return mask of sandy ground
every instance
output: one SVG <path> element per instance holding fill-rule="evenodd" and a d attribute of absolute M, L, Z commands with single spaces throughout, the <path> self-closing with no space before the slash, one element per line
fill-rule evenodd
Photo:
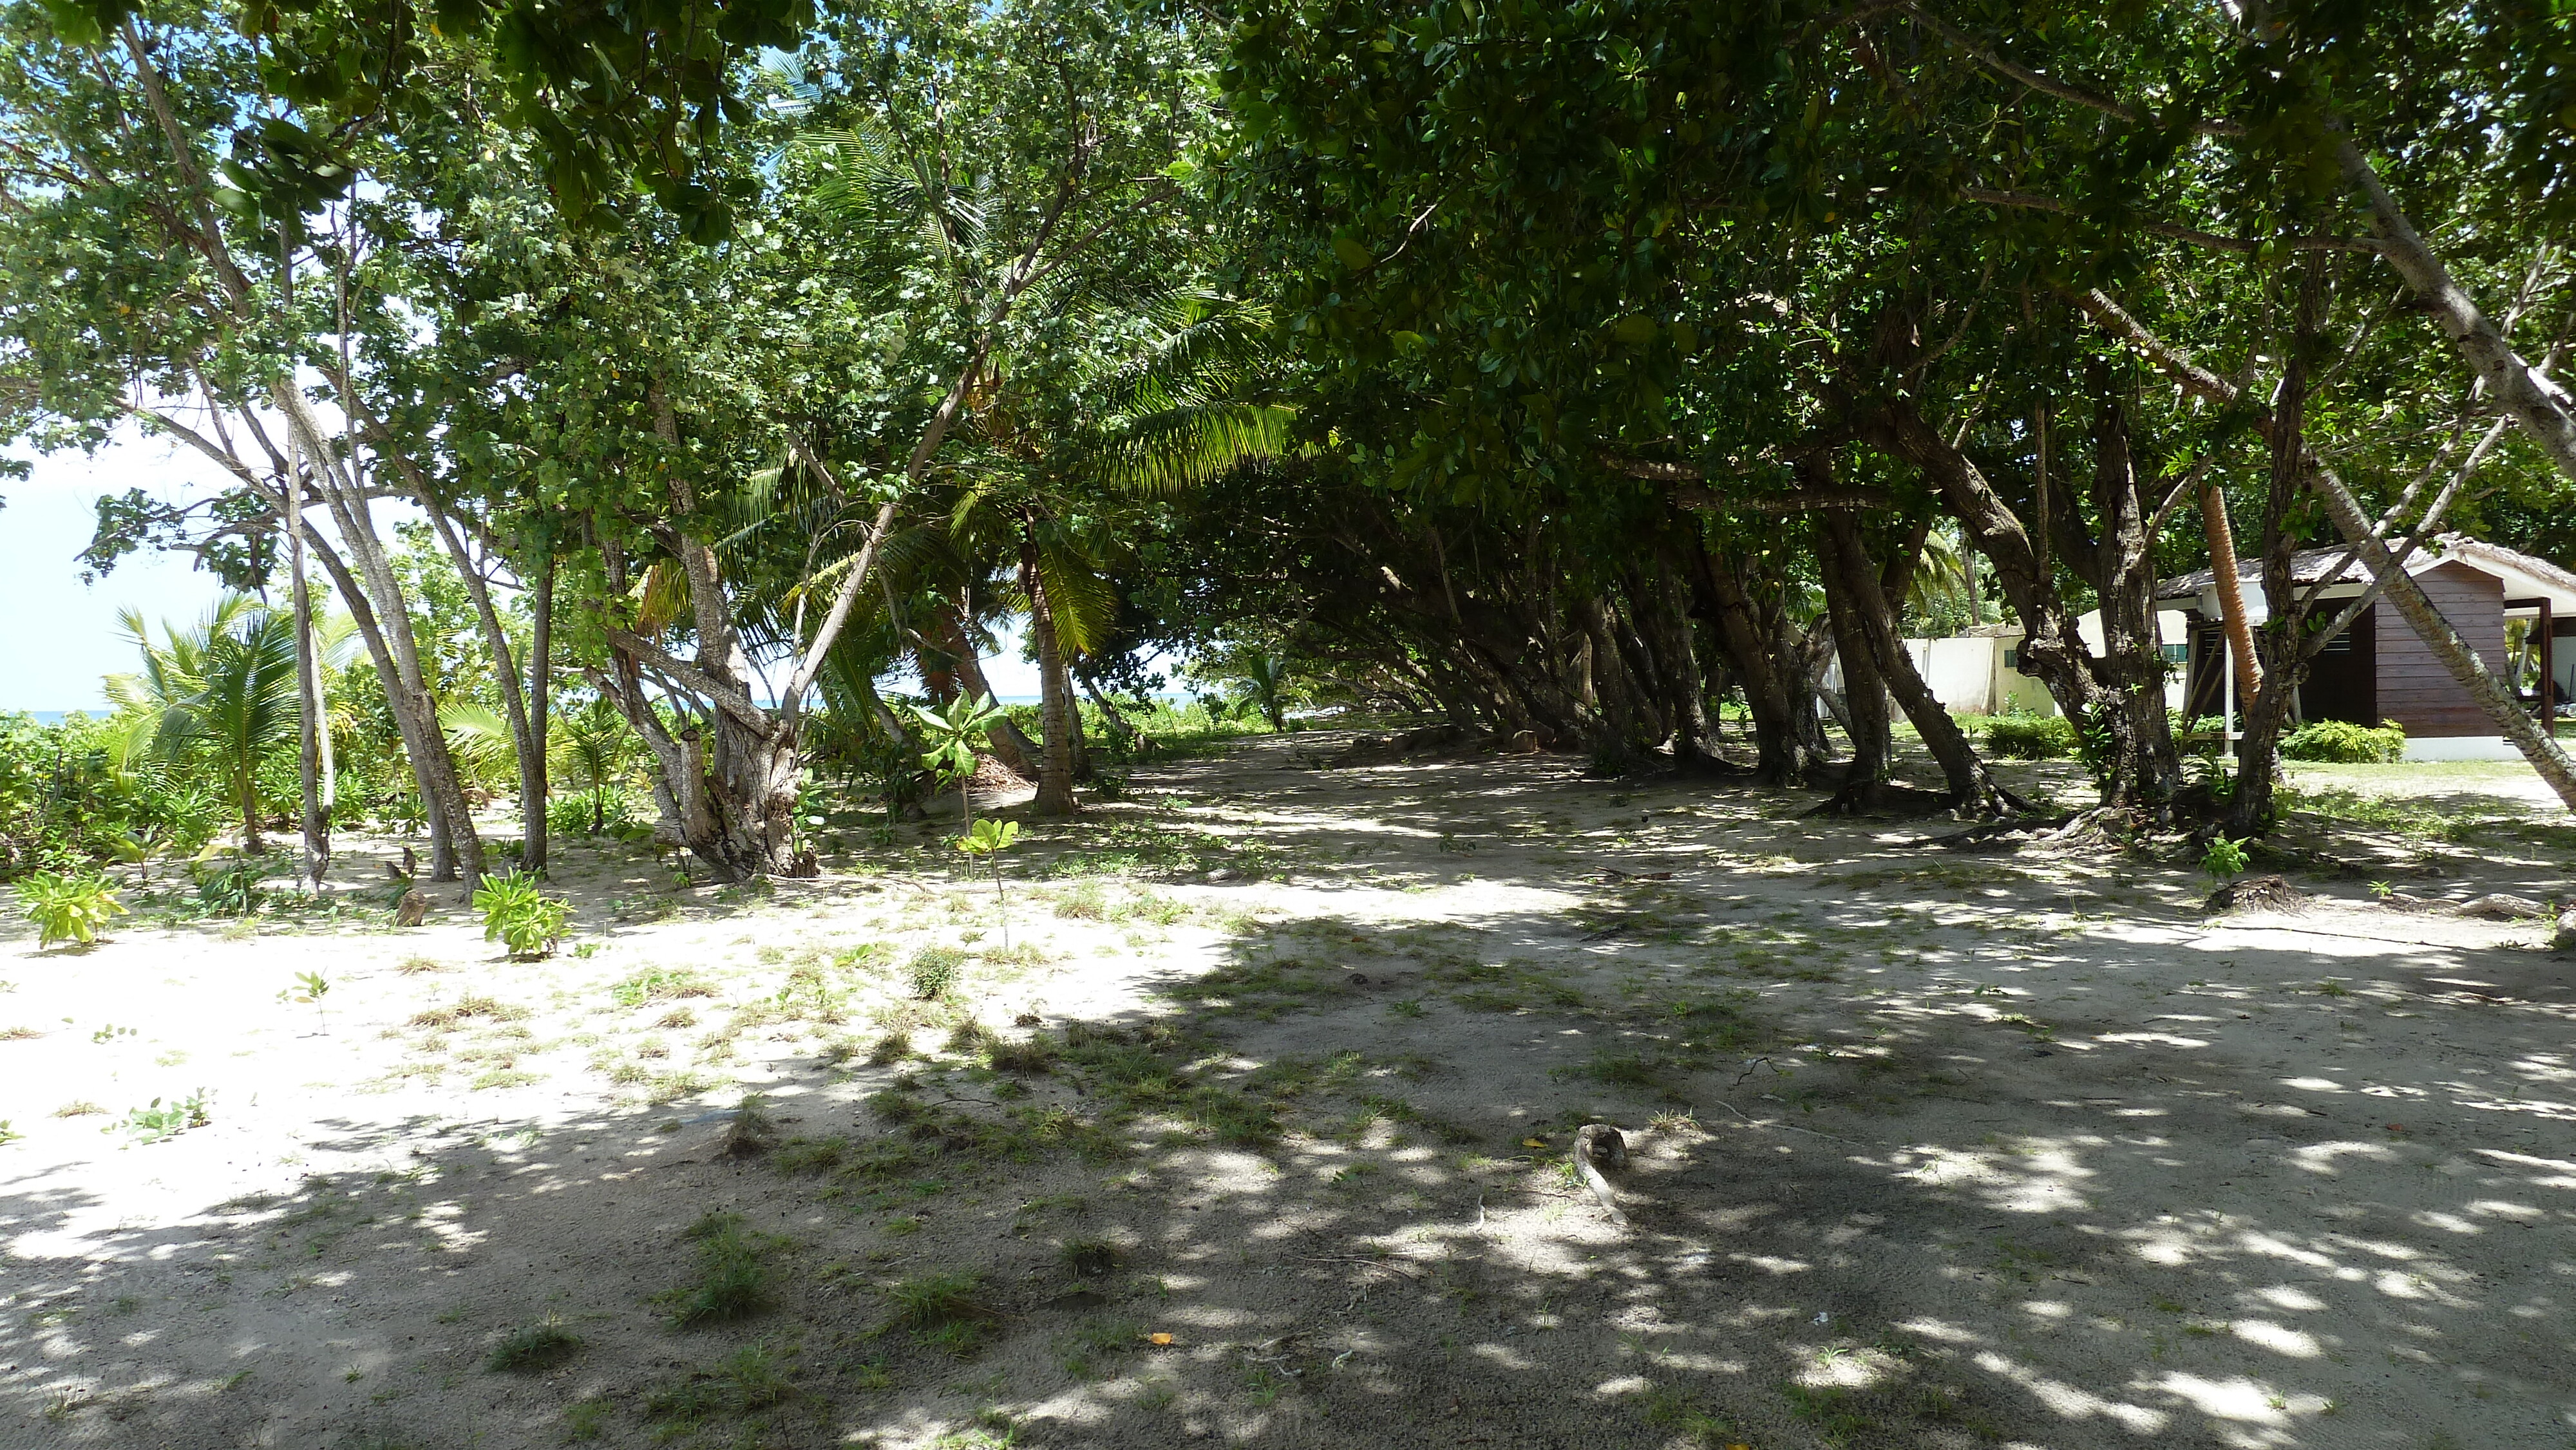
<path fill-rule="evenodd" d="M 0 1445 L 432 1447 L 686 1444 L 764 1446 L 2549 1446 L 2576 1445 L 2576 1068 L 2569 961 L 2533 926 L 2388 910 L 2373 895 L 2572 897 L 2566 823 L 2490 780 L 2448 777 L 2413 793 L 2539 824 L 2466 841 L 2310 831 L 2306 912 L 2206 918 L 2189 867 L 2066 842 L 1975 853 L 1924 848 L 1927 825 L 1805 820 L 1810 798 L 1684 781 L 1597 781 L 1563 758 L 1314 768 L 1336 739 L 1308 735 L 1139 773 L 1131 800 L 1032 834 L 1009 868 L 1009 910 L 931 845 L 859 852 L 767 896 L 676 886 L 651 858 L 570 847 L 558 867 L 580 934 L 551 962 L 505 962 L 452 901 L 418 931 L 290 913 L 246 924 L 137 917 L 96 950 L 39 953 L 13 913 L 0 957 L 0 1226 Z M 1628 1131 L 1617 1223 L 1565 1171 L 1572 1128 L 1599 1119 Z M 157 1141 L 127 1115 L 203 1092 L 204 1122 Z M 308 971 L 330 984 L 318 1007 L 277 998 Z M 2007 767 L 2027 787 L 2069 789 L 2062 767 Z M 731 1110 L 751 1091 L 772 1131 L 742 1133 Z"/>

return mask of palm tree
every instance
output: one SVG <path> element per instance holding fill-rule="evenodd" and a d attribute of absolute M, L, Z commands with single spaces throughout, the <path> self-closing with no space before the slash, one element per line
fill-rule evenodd
<path fill-rule="evenodd" d="M 591 836 L 604 833 L 604 788 L 611 778 L 622 775 L 629 768 L 631 740 L 625 721 L 607 700 L 595 697 L 579 710 L 564 712 L 551 735 L 550 747 L 564 772 L 579 776 L 592 807 Z"/>
<path fill-rule="evenodd" d="M 1185 492 L 1248 460 L 1275 457 L 1284 449 L 1293 409 L 1259 399 L 1258 364 L 1269 315 L 1256 306 L 1196 293 L 1162 292 L 1130 299 L 1129 307 L 1155 323 L 1149 338 L 1122 353 L 1076 360 L 1072 375 L 1040 396 L 1003 382 L 990 392 L 965 436 L 985 446 L 952 512 L 948 532 L 965 554 L 1008 559 L 1039 663 L 1043 736 L 1035 814 L 1072 814 L 1072 659 L 1107 640 L 1120 596 L 1110 568 L 1122 550 L 1120 507 Z"/>
<path fill-rule="evenodd" d="M 1274 733 L 1285 733 L 1284 711 L 1291 690 L 1290 663 L 1284 655 L 1264 649 L 1255 651 L 1239 663 L 1235 679 L 1245 687 L 1249 701 L 1258 708 Z"/>
<path fill-rule="evenodd" d="M 195 755 L 212 768 L 229 803 L 241 813 L 245 852 L 262 853 L 256 775 L 262 758 L 298 735 L 297 651 L 292 617 L 244 594 L 227 594 L 191 629 L 183 631 L 165 621 L 160 644 L 153 642 L 138 612 L 129 609 L 120 616 L 124 631 L 143 653 L 142 673 L 108 678 L 109 697 L 133 714 L 128 747 L 169 760 Z"/>

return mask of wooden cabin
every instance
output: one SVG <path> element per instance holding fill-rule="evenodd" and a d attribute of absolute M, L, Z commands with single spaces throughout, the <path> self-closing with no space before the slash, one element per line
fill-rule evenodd
<path fill-rule="evenodd" d="M 2544 559 L 2462 536 L 2446 535 L 2408 560 L 2407 571 L 2491 670 L 2514 684 L 2527 710 L 2565 722 L 2576 716 L 2576 575 Z M 2406 732 L 2408 760 L 2518 759 L 2515 750 L 2384 597 L 2326 646 L 2300 688 L 2302 720 L 2394 721 Z M 2159 583 L 2158 603 L 2184 613 L 2188 638 L 2183 713 L 2194 718 L 2222 715 L 2228 695 L 2225 634 L 2211 571 L 2203 570 Z M 2368 586 L 2368 570 L 2339 547 L 2302 551 L 2292 560 L 2295 583 L 2321 591 L 2320 614 L 2329 619 Z M 2241 562 L 2241 589 L 2249 612 L 2258 623 L 2266 615 L 2258 560 Z"/>

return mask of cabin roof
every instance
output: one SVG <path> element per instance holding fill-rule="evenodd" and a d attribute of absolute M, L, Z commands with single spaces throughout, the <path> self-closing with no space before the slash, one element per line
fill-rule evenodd
<path fill-rule="evenodd" d="M 2415 552 L 2406 563 L 2409 574 L 2418 574 L 2452 561 L 2500 579 L 2508 598 L 2548 597 L 2554 611 L 2576 614 L 2576 575 L 2545 559 L 2461 534 L 2445 534 Z M 2368 584 L 2370 571 L 2342 545 L 2298 551 L 2292 558 L 2293 583 L 2305 586 Z M 2204 569 L 2158 581 L 2155 597 L 2160 601 L 2194 599 L 2214 585 L 2214 570 Z M 2240 585 L 2260 590 L 2262 569 L 2259 558 L 2239 558 Z"/>

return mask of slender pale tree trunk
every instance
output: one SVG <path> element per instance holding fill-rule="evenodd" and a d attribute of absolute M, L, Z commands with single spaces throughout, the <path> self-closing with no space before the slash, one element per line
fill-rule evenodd
<path fill-rule="evenodd" d="M 539 539 L 531 585 L 532 636 L 529 662 L 528 719 L 528 746 L 523 752 L 520 771 L 523 821 L 523 861 L 530 872 L 543 875 L 548 865 L 549 832 L 545 809 L 550 792 L 549 747 L 552 630 L 556 565 L 551 537 Z"/>
<path fill-rule="evenodd" d="M 317 889 L 327 874 L 330 858 L 329 822 L 323 794 L 328 764 L 325 758 L 327 723 L 324 719 L 311 598 L 307 582 L 302 480 L 291 449 L 286 480 L 285 524 L 289 543 L 290 589 L 298 680 L 299 777 L 304 877 Z"/>

